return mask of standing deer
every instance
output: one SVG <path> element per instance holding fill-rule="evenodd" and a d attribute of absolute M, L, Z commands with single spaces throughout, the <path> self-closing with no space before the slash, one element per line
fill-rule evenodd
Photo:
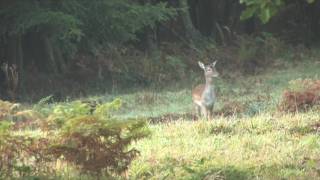
<path fill-rule="evenodd" d="M 219 76 L 219 73 L 216 71 L 215 66 L 217 61 L 214 61 L 212 64 L 206 65 L 199 61 L 198 63 L 199 65 L 204 71 L 205 78 L 206 82 L 205 84 L 201 84 L 197 86 L 193 89 L 192 94 L 193 103 L 195 104 L 196 110 L 199 115 L 201 115 L 207 119 L 210 119 L 212 116 L 214 104 L 216 102 L 216 98 L 214 89 L 213 78 Z"/>

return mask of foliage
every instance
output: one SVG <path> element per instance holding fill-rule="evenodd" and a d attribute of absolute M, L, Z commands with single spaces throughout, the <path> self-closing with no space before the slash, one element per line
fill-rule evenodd
<path fill-rule="evenodd" d="M 51 172 L 46 163 L 51 157 L 46 152 L 48 145 L 48 139 L 42 138 L 38 138 L 27 136 L 19 135 L 14 133 L 16 129 L 22 130 L 20 129 L 27 127 L 31 127 L 32 122 L 37 121 L 39 117 L 35 112 L 28 110 L 23 110 L 19 108 L 18 104 L 14 104 L 9 102 L 0 101 L 1 106 L 0 111 L 1 111 L 0 132 L 0 178 L 4 178 L 13 177 L 17 173 L 22 177 L 39 174 L 43 172 Z"/>
<path fill-rule="evenodd" d="M 49 34 L 53 40 L 60 43 L 59 45 L 70 50 L 70 46 L 83 46 L 93 48 L 97 48 L 102 45 L 106 45 L 114 43 L 124 42 L 135 39 L 138 31 L 146 27 L 153 27 L 157 22 L 164 21 L 175 15 L 175 11 L 167 7 L 165 3 L 151 4 L 140 4 L 136 2 L 125 0 L 106 0 L 92 1 L 83 0 L 57 1 L 53 2 L 48 0 L 42 1 L 33 0 L 29 1 L 16 0 L 7 4 L 7 8 L 0 8 L 0 21 L 4 26 L 0 26 L 0 36 L 13 35 L 24 35 L 30 32 L 40 32 L 40 34 Z"/>
<path fill-rule="evenodd" d="M 252 17 L 255 16 L 259 17 L 259 18 L 263 23 L 267 23 L 271 18 L 277 14 L 280 9 L 281 9 L 289 3 L 284 0 L 276 0 L 272 1 L 268 0 L 240 0 L 240 3 L 245 5 L 246 7 L 245 11 L 243 11 L 241 15 L 241 19 L 247 19 Z M 316 0 L 304 0 L 308 3 L 312 3 Z"/>
<path fill-rule="evenodd" d="M 269 33 L 262 33 L 258 36 L 242 36 L 238 37 L 237 46 L 238 44 L 237 56 L 238 62 L 236 62 L 244 73 L 256 73 L 259 68 L 263 68 L 268 65 L 272 63 L 272 62 L 275 57 L 279 57 L 284 54 L 285 46 L 283 42 Z"/>
<path fill-rule="evenodd" d="M 51 41 L 57 46 L 66 48 L 63 52 L 68 55 L 74 53 L 77 45 L 80 41 L 85 35 L 82 30 L 80 25 L 83 24 L 80 19 L 69 13 L 58 8 L 57 9 L 57 4 L 67 2 L 65 1 L 57 1 L 53 3 L 47 0 L 45 1 L 39 1 L 33 0 L 29 1 L 15 0 L 0 8 L 0 22 L 4 25 L 0 27 L 0 36 L 4 38 L 9 40 L 13 37 L 24 37 L 31 33 L 37 33 L 37 38 L 43 40 L 44 36 L 49 36 Z"/>
<path fill-rule="evenodd" d="M 145 59 L 142 63 L 142 71 L 138 72 L 143 76 L 150 82 L 155 82 L 160 85 L 163 83 L 166 83 L 173 80 L 180 80 L 186 77 L 186 72 L 187 68 L 186 63 L 186 59 L 182 59 L 182 57 L 176 56 L 166 55 L 163 53 L 159 53 L 149 59 Z M 141 66 L 141 64 L 137 69 L 139 68 L 140 70 Z"/>
<path fill-rule="evenodd" d="M 28 134 L 27 131 L 16 131 L 17 127 L 22 123 L 19 122 L 0 121 L 0 178 L 13 177 L 24 177 L 44 175 L 46 176 L 55 175 L 58 168 L 49 167 L 59 161 L 66 163 L 79 170 L 80 173 L 109 176 L 115 173 L 121 173 L 126 170 L 131 162 L 140 152 L 134 148 L 129 149 L 129 145 L 133 142 L 149 135 L 149 131 L 146 127 L 146 122 L 143 120 L 132 119 L 122 120 L 114 117 L 112 112 L 120 108 L 121 104 L 121 100 L 117 99 L 109 103 L 98 104 L 92 112 L 87 104 L 77 101 L 56 106 L 51 112 L 46 111 L 40 111 L 45 113 L 37 119 L 31 119 L 35 116 L 30 116 L 31 120 L 40 122 L 33 130 L 41 131 L 39 135 Z M 45 99 L 39 102 L 44 103 Z M 42 108 L 38 107 L 36 109 L 40 110 Z M 30 127 L 30 124 L 25 125 Z"/>
<path fill-rule="evenodd" d="M 273 17 L 277 12 L 284 4 L 284 1 L 282 0 L 271 1 L 261 0 L 240 0 L 240 3 L 244 4 L 247 6 L 246 10 L 242 13 L 241 18 L 241 19 L 245 19 L 249 18 L 253 16 L 258 16 L 263 23 L 265 23 L 269 21 L 271 17 Z"/>
<path fill-rule="evenodd" d="M 0 124 L 0 178 L 15 177 L 17 172 L 19 177 L 24 177 L 34 175 L 39 175 L 44 172 L 48 173 L 53 171 L 53 169 L 48 167 L 47 162 L 52 161 L 51 156 L 47 152 L 48 143 L 48 139 L 42 138 L 37 138 L 20 135 L 14 135 L 12 129 L 13 123 L 6 121 L 1 121 Z"/>
<path fill-rule="evenodd" d="M 138 31 L 145 27 L 154 27 L 156 23 L 160 21 L 164 21 L 171 17 L 175 15 L 175 11 L 172 9 L 166 7 L 166 4 L 162 3 L 156 4 L 154 5 L 150 4 L 146 4 L 142 5 L 131 1 L 125 0 L 109 1 L 104 0 L 102 1 L 98 1 L 95 3 L 84 3 L 86 15 L 80 17 L 83 21 L 89 23 L 84 26 L 84 31 L 89 41 L 104 44 L 110 44 L 110 42 L 123 42 L 135 39 Z M 88 12 L 92 15 L 87 16 Z"/>
<path fill-rule="evenodd" d="M 4 101 L 0 100 L 0 121 L 3 120 L 4 120 L 11 117 L 16 111 L 19 106 L 19 104 L 13 103 L 6 101 Z"/>
<path fill-rule="evenodd" d="M 131 161 L 140 153 L 136 149 L 126 150 L 131 143 L 131 142 L 145 137 L 149 134 L 147 129 L 145 129 L 145 121 L 129 120 L 120 120 L 113 117 L 111 115 L 112 110 L 120 108 L 120 100 L 115 100 L 115 101 L 97 106 L 95 110 L 92 114 L 78 114 L 74 117 L 74 112 L 84 112 L 83 107 L 79 106 L 72 107 L 79 110 L 72 110 L 68 112 L 64 111 L 65 122 L 59 130 L 58 136 L 55 142 L 56 144 L 52 146 L 51 151 L 55 154 L 57 158 L 61 157 L 68 162 L 76 165 L 81 171 L 93 173 L 97 175 L 104 174 L 109 174 L 113 172 L 120 173 L 126 170 Z"/>
<path fill-rule="evenodd" d="M 55 128 L 60 128 L 67 120 L 81 116 L 84 116 L 90 113 L 90 107 L 86 104 L 82 103 L 79 101 L 75 101 L 69 103 L 61 104 L 54 106 L 51 113 L 49 114 L 47 123 L 48 122 L 50 126 L 55 126 Z"/>
<path fill-rule="evenodd" d="M 9 130 L 12 125 L 10 122 L 6 121 L 1 121 L 0 124 L 0 135 L 3 136 L 8 135 L 9 134 Z"/>
<path fill-rule="evenodd" d="M 41 123 L 42 115 L 36 111 L 21 108 L 21 105 L 17 103 L 13 103 L 6 101 L 4 101 L 0 100 L 0 122 L 3 121 L 8 120 L 14 122 L 15 122 L 13 126 L 14 129 L 21 129 L 30 128 L 30 129 L 39 127 Z"/>

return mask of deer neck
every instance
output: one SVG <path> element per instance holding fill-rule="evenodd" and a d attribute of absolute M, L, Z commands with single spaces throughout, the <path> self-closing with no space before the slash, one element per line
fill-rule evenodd
<path fill-rule="evenodd" d="M 212 77 L 207 77 L 205 78 L 206 82 L 205 85 L 205 89 L 213 89 L 214 88 L 213 79 Z"/>
<path fill-rule="evenodd" d="M 211 77 L 206 77 L 206 82 L 204 90 L 202 94 L 202 98 L 205 105 L 206 106 L 212 106 L 215 100 L 215 94 L 214 89 L 213 78 Z"/>

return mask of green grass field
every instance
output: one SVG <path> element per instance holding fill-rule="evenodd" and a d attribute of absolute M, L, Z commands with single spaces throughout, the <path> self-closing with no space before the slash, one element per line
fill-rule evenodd
<path fill-rule="evenodd" d="M 151 125 L 153 134 L 151 138 L 137 142 L 134 146 L 141 151 L 141 156 L 135 160 L 130 168 L 129 172 L 131 179 L 315 179 L 319 178 L 319 154 L 320 150 L 319 133 L 319 123 L 320 117 L 319 112 L 311 112 L 294 115 L 280 115 L 262 114 L 249 118 L 217 118 L 212 121 L 198 121 L 192 122 L 185 120 L 180 120 L 166 124 Z"/>
<path fill-rule="evenodd" d="M 275 111 L 280 100 L 283 92 L 288 86 L 290 81 L 298 79 L 304 79 L 308 78 L 315 79 L 320 79 L 320 63 L 316 61 L 307 62 L 303 63 L 290 63 L 279 68 L 269 68 L 264 72 L 257 75 L 243 76 L 236 74 L 230 74 L 226 73 L 216 79 L 215 84 L 218 97 L 218 101 L 215 106 L 215 111 L 218 112 L 227 104 L 236 102 L 246 106 L 242 113 L 237 115 L 247 115 L 251 116 L 259 113 Z M 205 77 L 199 77 L 196 82 L 186 83 L 185 84 L 184 88 L 178 88 L 174 90 L 170 88 L 159 91 L 155 88 L 151 89 L 136 90 L 130 93 L 122 94 L 107 94 L 103 96 L 92 97 L 88 99 L 99 99 L 102 101 L 109 101 L 117 97 L 121 98 L 123 102 L 123 106 L 117 115 L 123 118 L 140 117 L 156 117 L 173 114 L 181 114 L 179 115 L 194 113 L 192 104 L 191 93 L 192 87 L 199 83 L 203 83 Z"/>
<path fill-rule="evenodd" d="M 175 91 L 169 91 L 157 92 L 153 90 L 133 93 L 119 96 L 124 102 L 123 108 L 118 115 L 124 117 L 158 117 L 169 118 L 167 123 L 149 124 L 153 135 L 132 145 L 141 152 L 141 156 L 136 159 L 130 167 L 128 175 L 129 179 L 320 179 L 320 112 L 316 109 L 301 113 L 289 114 L 277 111 L 277 107 L 281 98 L 282 93 L 288 85 L 288 81 L 303 78 L 319 79 L 320 71 L 320 64 L 316 62 L 312 62 L 283 67 L 279 69 L 271 69 L 256 76 L 250 76 L 227 80 L 217 78 L 216 87 L 219 93 L 219 99 L 215 111 L 224 110 L 223 106 L 229 102 L 237 102 L 245 104 L 243 110 L 230 116 L 224 117 L 217 114 L 211 121 L 202 120 L 194 121 L 183 114 L 192 113 L 191 88 Z"/>
<path fill-rule="evenodd" d="M 201 179 L 209 180 L 214 179 L 229 179 L 233 180 L 244 179 L 320 179 L 320 110 L 318 106 L 306 112 L 288 113 L 278 111 L 278 107 L 281 100 L 283 91 L 287 88 L 291 80 L 310 78 L 319 80 L 320 72 L 320 63 L 316 61 L 309 61 L 302 63 L 291 63 L 283 64 L 277 68 L 268 68 L 263 72 L 257 75 L 239 76 L 235 74 L 224 74 L 215 81 L 218 97 L 218 101 L 215 108 L 215 117 L 211 120 L 195 119 L 192 106 L 191 93 L 192 86 L 201 82 L 201 78 L 195 82 L 189 83 L 182 88 L 169 88 L 162 90 L 152 89 L 136 90 L 130 93 L 122 94 L 108 94 L 87 98 L 91 100 L 98 100 L 104 102 L 108 102 L 115 98 L 120 98 L 122 102 L 122 108 L 113 114 L 121 119 L 132 118 L 142 118 L 150 121 L 148 125 L 152 134 L 148 137 L 133 143 L 131 147 L 140 151 L 140 155 L 132 162 L 126 174 L 122 176 L 115 175 L 115 179 Z M 60 179 L 94 179 L 96 178 L 80 174 L 70 167 L 57 174 Z M 46 104 L 29 105 L 44 114 L 58 104 Z M 35 136 L 43 136 L 41 131 L 34 131 L 16 132 Z"/>

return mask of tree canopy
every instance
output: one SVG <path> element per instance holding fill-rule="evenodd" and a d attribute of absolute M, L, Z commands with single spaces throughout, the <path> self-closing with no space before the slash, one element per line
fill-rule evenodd
<path fill-rule="evenodd" d="M 294 1 L 276 0 L 188 0 L 97 0 L 93 1 L 85 0 L 0 0 L 0 64 L 4 63 L 16 66 L 15 70 L 19 72 L 10 74 L 19 74 L 19 82 L 18 77 L 14 78 L 17 83 L 2 83 L 0 87 L 10 84 L 19 84 L 19 87 L 23 87 L 24 80 L 31 69 L 50 75 L 66 75 L 75 66 L 73 60 L 76 55 L 83 54 L 91 56 L 84 61 L 88 63 L 94 61 L 96 67 L 95 71 L 101 74 L 101 64 L 97 63 L 100 55 L 109 50 L 120 52 L 117 48 L 121 47 L 123 51 L 128 47 L 146 51 L 158 51 L 160 44 L 171 43 L 181 43 L 194 50 L 197 49 L 195 42 L 204 43 L 207 36 L 218 44 L 225 44 L 235 39 L 235 35 L 248 34 L 257 34 L 267 30 L 277 35 L 290 29 L 290 33 L 286 33 L 287 39 L 300 38 L 298 42 L 307 43 L 314 42 L 318 39 L 320 30 L 320 2 L 315 0 L 298 0 Z M 119 63 L 126 64 L 126 62 L 117 62 L 113 56 L 106 61 L 109 80 L 117 71 L 110 70 L 113 63 Z M 134 76 L 132 71 L 129 79 L 147 79 L 151 75 L 141 74 L 139 70 L 134 70 L 140 75 Z M 133 64 L 121 66 L 126 69 L 126 73 L 135 65 Z M 146 63 L 151 67 L 159 62 L 153 61 Z M 4 81 L 5 76 L 0 72 L 0 80 Z M 175 58 L 168 58 L 178 62 Z M 180 64 L 175 62 L 170 64 Z"/>
<path fill-rule="evenodd" d="M 260 20 L 264 23 L 266 23 L 274 16 L 283 8 L 285 8 L 288 4 L 293 3 L 283 0 L 276 0 L 272 1 L 266 0 L 240 0 L 240 3 L 246 5 L 246 8 L 244 12 L 242 13 L 241 18 L 243 19 L 247 19 L 254 16 L 258 16 Z M 317 0 L 303 0 L 310 4 L 315 2 Z"/>

